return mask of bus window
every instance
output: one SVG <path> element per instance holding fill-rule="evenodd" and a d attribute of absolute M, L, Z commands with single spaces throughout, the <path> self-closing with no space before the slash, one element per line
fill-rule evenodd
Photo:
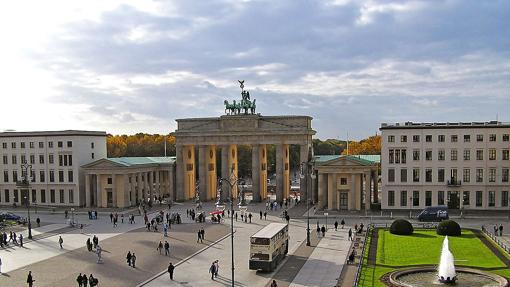
<path fill-rule="evenodd" d="M 251 259 L 256 260 L 264 260 L 268 261 L 269 259 L 269 254 L 265 254 L 257 253 L 258 254 L 252 253 L 251 255 Z"/>
<path fill-rule="evenodd" d="M 269 241 L 271 241 L 267 238 L 256 238 L 252 237 L 251 239 L 251 243 L 257 245 L 269 245 Z"/>

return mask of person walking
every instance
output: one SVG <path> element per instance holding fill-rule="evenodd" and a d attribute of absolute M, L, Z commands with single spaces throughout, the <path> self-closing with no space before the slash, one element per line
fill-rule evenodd
<path fill-rule="evenodd" d="M 503 234 L 503 226 L 501 223 L 498 229 L 499 229 L 499 235 L 502 236 Z M 21 235 L 20 236 L 21 238 Z"/>
<path fill-rule="evenodd" d="M 2 265 L 2 261 L 0 256 L 0 276 L 2 274 L 1 269 Z"/>
<path fill-rule="evenodd" d="M 290 221 L 290 216 L 287 214 L 285 217 L 285 218 L 287 222 L 288 225 Z"/>
<path fill-rule="evenodd" d="M 216 273 L 216 269 L 215 262 L 213 262 L 210 267 L 209 271 L 211 274 L 211 279 L 214 280 L 214 277 Z"/>
<path fill-rule="evenodd" d="M 81 272 L 76 279 L 77 282 L 79 287 L 82 287 L 83 283 L 82 274 Z"/>
<path fill-rule="evenodd" d="M 276 280 L 273 279 L 272 283 L 271 283 L 270 287 L 278 287 Z"/>
<path fill-rule="evenodd" d="M 253 222 L 252 221 L 252 213 L 249 213 L 248 217 L 249 219 L 249 223 Z"/>
<path fill-rule="evenodd" d="M 23 247 L 23 236 L 24 235 L 20 234 L 19 239 L 20 247 Z"/>
<path fill-rule="evenodd" d="M 36 222 L 38 226 L 39 228 L 40 226 L 41 221 L 39 217 L 37 217 Z"/>
<path fill-rule="evenodd" d="M 88 282 L 88 278 L 86 274 L 84 273 L 82 276 L 82 281 L 83 287 L 87 287 Z"/>
<path fill-rule="evenodd" d="M 334 223 L 335 231 L 337 231 L 338 225 L 338 221 L 335 221 Z"/>
<path fill-rule="evenodd" d="M 133 251 L 131 258 L 131 267 L 134 268 L 135 268 L 136 262 L 136 256 L 134 252 Z"/>
<path fill-rule="evenodd" d="M 264 220 L 267 220 L 267 212 L 264 212 Z"/>
<path fill-rule="evenodd" d="M 261 221 L 262 219 L 263 214 L 261 210 L 259 211 L 260 219 Z"/>
<path fill-rule="evenodd" d="M 34 282 L 36 281 L 33 278 L 31 271 L 29 271 L 27 278 L 27 282 L 29 287 L 32 287 Z"/>
<path fill-rule="evenodd" d="M 92 250 L 92 244 L 90 238 L 88 238 L 86 242 L 86 245 L 89 252 L 93 251 Z"/>
<path fill-rule="evenodd" d="M 98 258 L 97 263 L 100 263 L 102 260 L 101 253 L 102 255 L 102 249 L 98 244 L 96 247 L 96 251 Z"/>
<path fill-rule="evenodd" d="M 236 212 L 236 216 L 235 214 L 236 220 L 237 222 L 237 210 Z M 233 212 L 233 211 L 232 210 L 232 212 Z"/>
<path fill-rule="evenodd" d="M 113 223 L 113 215 L 114 217 L 113 213 L 110 213 L 109 218 L 110 216 L 111 223 Z"/>
<path fill-rule="evenodd" d="M 169 241 L 165 241 L 164 247 L 165 249 L 165 256 L 168 256 L 170 252 L 169 251 L 170 246 L 168 242 Z"/>
<path fill-rule="evenodd" d="M 205 231 L 203 227 L 200 229 L 201 236 L 201 240 L 205 240 Z"/>
<path fill-rule="evenodd" d="M 316 228 L 317 236 L 318 237 L 320 237 L 321 229 L 318 224 L 317 226 L 317 230 Z"/>
<path fill-rule="evenodd" d="M 160 256 L 162 253 L 163 245 L 164 244 L 160 241 L 157 247 L 157 251 L 158 249 Z"/>
<path fill-rule="evenodd" d="M 219 272 L 219 260 L 215 260 L 215 276 L 217 279 Z"/>
<path fill-rule="evenodd" d="M 129 250 L 126 256 L 126 259 L 128 266 L 131 266 L 131 261 L 132 255 L 130 251 Z"/>
<path fill-rule="evenodd" d="M 343 220 L 342 218 L 340 225 L 341 223 L 341 227 L 343 230 L 345 223 L 344 218 Z"/>
<path fill-rule="evenodd" d="M 170 280 L 173 280 L 173 275 L 175 267 L 170 261 L 168 268 L 167 269 L 167 270 L 169 274 L 170 278 Z"/>
<path fill-rule="evenodd" d="M 352 241 L 352 228 L 349 228 L 348 235 L 348 240 L 351 241 Z"/>
<path fill-rule="evenodd" d="M 60 249 L 63 249 L 63 240 L 61 236 L 59 236 L 59 241 Z"/>
<path fill-rule="evenodd" d="M 89 281 L 90 286 L 93 287 L 98 285 L 98 279 L 92 276 L 94 275 L 90 274 Z"/>
<path fill-rule="evenodd" d="M 197 232 L 197 243 L 199 243 L 199 240 L 202 244 L 201 232 L 201 230 L 200 228 Z"/>
<path fill-rule="evenodd" d="M 325 236 L 326 229 L 324 225 L 321 227 L 322 237 L 326 237 Z"/>

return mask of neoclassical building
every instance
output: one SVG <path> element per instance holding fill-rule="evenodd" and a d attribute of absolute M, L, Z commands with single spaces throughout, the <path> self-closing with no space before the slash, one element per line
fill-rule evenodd
<path fill-rule="evenodd" d="M 370 210 L 370 204 L 373 202 L 378 202 L 378 170 L 380 159 L 380 155 L 325 155 L 314 157 L 314 163 L 316 179 L 317 208 L 327 210 Z"/>
<path fill-rule="evenodd" d="M 174 188 L 174 177 L 175 157 L 121 157 L 117 158 L 106 158 L 98 160 L 82 166 L 85 178 L 85 192 L 86 206 L 103 207 L 116 207 L 120 208 L 137 205 L 141 201 L 148 202 L 149 199 L 162 198 L 168 198 L 175 193 Z"/>

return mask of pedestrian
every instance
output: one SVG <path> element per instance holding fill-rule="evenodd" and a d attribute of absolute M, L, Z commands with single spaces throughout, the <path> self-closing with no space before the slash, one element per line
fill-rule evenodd
<path fill-rule="evenodd" d="M 98 244 L 98 237 L 95 235 L 94 234 L 92 241 L 93 241 L 93 245 L 94 249 L 96 249 Z"/>
<path fill-rule="evenodd" d="M 29 271 L 27 278 L 27 282 L 29 287 L 32 287 L 34 282 L 36 281 L 33 278 L 31 271 Z"/>
<path fill-rule="evenodd" d="M 113 213 L 110 213 L 109 218 L 110 216 L 111 224 L 113 221 Z"/>
<path fill-rule="evenodd" d="M 245 214 L 241 213 L 241 221 L 245 220 L 244 219 L 244 215 Z"/>
<path fill-rule="evenodd" d="M 2 274 L 1 269 L 2 263 L 1 256 L 0 258 L 0 274 Z"/>
<path fill-rule="evenodd" d="M 238 214 L 239 213 L 235 212 L 235 220 L 238 221 Z"/>
<path fill-rule="evenodd" d="M 21 233 L 19 237 L 20 247 L 23 247 L 23 236 Z"/>
<path fill-rule="evenodd" d="M 168 269 L 169 277 L 170 275 L 170 280 L 173 280 L 173 275 L 175 267 L 170 261 L 167 271 Z"/>
<path fill-rule="evenodd" d="M 124 214 L 121 214 L 121 222 L 123 225 L 124 221 Z"/>
<path fill-rule="evenodd" d="M 82 276 L 82 281 L 83 287 L 87 287 L 88 282 L 88 278 L 86 274 L 84 273 Z"/>
<path fill-rule="evenodd" d="M 98 244 L 96 247 L 96 251 L 98 258 L 97 263 L 100 263 L 102 261 L 101 252 L 102 254 L 102 249 Z"/>
<path fill-rule="evenodd" d="M 317 225 L 317 231 L 316 229 L 317 233 L 317 237 L 320 237 L 321 228 Z"/>
<path fill-rule="evenodd" d="M 92 250 L 92 244 L 90 238 L 88 238 L 86 242 L 86 245 L 89 252 L 93 251 Z"/>
<path fill-rule="evenodd" d="M 156 247 L 156 250 L 159 251 L 159 255 L 161 255 L 161 251 L 163 251 L 163 242 L 160 241 L 158 245 L 158 247 Z"/>
<path fill-rule="evenodd" d="M 503 234 L 503 226 L 504 225 L 500 224 L 499 229 L 500 236 L 504 235 Z"/>
<path fill-rule="evenodd" d="M 170 252 L 169 251 L 170 246 L 168 242 L 169 241 L 165 241 L 164 247 L 165 249 L 165 256 L 168 256 Z"/>
<path fill-rule="evenodd" d="M 216 273 L 215 267 L 216 269 L 215 262 L 213 262 L 210 267 L 209 271 L 211 274 L 211 279 L 214 280 L 214 277 Z"/>
<path fill-rule="evenodd" d="M 352 241 L 352 230 L 353 229 L 349 228 L 348 235 L 348 240 Z"/>
<path fill-rule="evenodd" d="M 338 225 L 338 221 L 335 221 L 334 223 L 335 229 L 335 231 L 337 231 Z"/>
<path fill-rule="evenodd" d="M 201 234 L 201 240 L 205 240 L 205 232 L 204 228 L 201 228 L 200 232 Z"/>
<path fill-rule="evenodd" d="M 270 287 L 278 287 L 276 280 L 273 279 L 272 283 L 271 283 Z"/>
<path fill-rule="evenodd" d="M 60 249 L 63 249 L 62 243 L 63 245 L 63 240 L 61 236 L 59 236 L 59 241 Z"/>
<path fill-rule="evenodd" d="M 215 263 L 215 276 L 217 279 L 219 272 L 219 260 L 215 260 L 214 265 Z"/>
<path fill-rule="evenodd" d="M 248 217 L 249 219 L 249 223 L 251 223 L 252 217 L 252 213 L 249 213 Z"/>
<path fill-rule="evenodd" d="M 497 236 L 498 234 L 498 229 L 497 225 L 494 225 L 493 227 L 494 231 L 494 235 Z"/>
<path fill-rule="evenodd" d="M 267 212 L 264 212 L 264 220 L 267 220 Z"/>
<path fill-rule="evenodd" d="M 93 287 L 98 285 L 98 279 L 93 277 L 93 276 L 94 275 L 90 274 L 89 281 L 90 286 Z"/>
<path fill-rule="evenodd" d="M 261 221 L 262 219 L 263 214 L 261 210 L 259 211 L 260 219 Z"/>
<path fill-rule="evenodd" d="M 128 266 L 131 266 L 131 258 L 132 256 L 130 251 L 129 250 L 126 256 L 126 260 L 128 264 Z"/>
<path fill-rule="evenodd" d="M 68 210 L 65 210 L 64 214 L 65 212 L 65 219 L 69 218 L 68 217 Z"/>
<path fill-rule="evenodd" d="M 36 222 L 38 226 L 39 228 L 40 226 L 40 222 L 41 222 L 39 217 L 37 217 Z"/>
<path fill-rule="evenodd" d="M 290 221 L 290 216 L 287 214 L 285 217 L 285 218 L 287 222 L 288 225 Z"/>
<path fill-rule="evenodd" d="M 82 277 L 82 273 L 80 273 L 76 279 L 77 282 L 79 287 L 82 287 L 83 283 Z"/>
<path fill-rule="evenodd" d="M 324 225 L 321 227 L 322 237 L 326 237 L 325 236 L 326 229 Z"/>
<path fill-rule="evenodd" d="M 344 228 L 345 222 L 343 218 L 341 221 L 342 230 Z"/>
<path fill-rule="evenodd" d="M 136 260 L 136 256 L 134 252 L 133 251 L 131 258 L 131 265 L 134 269 L 135 268 Z"/>
<path fill-rule="evenodd" d="M 201 230 L 200 228 L 197 232 L 197 243 L 199 243 L 199 241 L 202 241 L 201 234 Z"/>

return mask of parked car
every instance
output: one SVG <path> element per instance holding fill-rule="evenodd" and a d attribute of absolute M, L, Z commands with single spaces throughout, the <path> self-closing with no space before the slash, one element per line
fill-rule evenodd
<path fill-rule="evenodd" d="M 0 215 L 4 220 L 8 220 L 19 221 L 23 218 L 22 217 L 9 212 L 1 212 Z"/>
<path fill-rule="evenodd" d="M 418 214 L 417 219 L 420 221 L 438 221 L 445 220 L 449 218 L 448 214 L 448 210 L 447 206 L 446 206 L 440 205 L 442 206 L 431 206 L 427 207 L 422 211 Z"/>

